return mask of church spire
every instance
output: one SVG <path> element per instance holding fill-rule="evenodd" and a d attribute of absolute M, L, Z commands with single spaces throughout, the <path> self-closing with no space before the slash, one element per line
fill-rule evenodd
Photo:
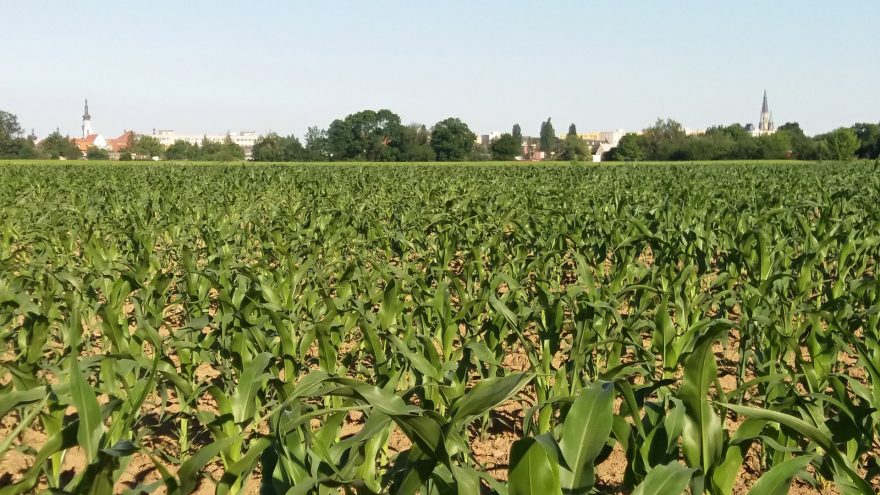
<path fill-rule="evenodd" d="M 92 130 L 91 117 L 89 113 L 88 106 L 88 102 L 86 98 L 84 109 L 84 113 L 82 117 L 82 137 L 85 138 L 92 134 Z"/>
<path fill-rule="evenodd" d="M 765 90 L 764 92 L 762 108 L 758 129 L 759 135 L 771 134 L 775 132 L 775 128 L 772 114 L 769 109 L 767 91 Z"/>

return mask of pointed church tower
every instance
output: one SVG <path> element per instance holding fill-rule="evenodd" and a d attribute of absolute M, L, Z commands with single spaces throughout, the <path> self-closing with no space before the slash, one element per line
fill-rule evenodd
<path fill-rule="evenodd" d="M 769 109 L 767 93 L 765 89 L 764 94 L 761 115 L 758 128 L 758 132 L 761 134 L 772 134 L 775 130 L 772 115 Z"/>
<path fill-rule="evenodd" d="M 85 138 L 92 134 L 92 130 L 91 119 L 89 112 L 87 99 L 85 99 L 84 113 L 82 117 L 82 137 Z"/>

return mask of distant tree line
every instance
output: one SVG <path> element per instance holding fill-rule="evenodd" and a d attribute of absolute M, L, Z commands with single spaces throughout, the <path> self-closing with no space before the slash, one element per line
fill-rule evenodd
<path fill-rule="evenodd" d="M 254 145 L 252 153 L 254 161 L 364 161 L 387 162 L 432 161 L 460 161 L 473 158 L 476 136 L 465 123 L 456 118 L 449 118 L 437 123 L 431 128 L 418 124 L 403 125 L 398 115 L 387 109 L 377 111 L 369 110 L 361 111 L 333 121 L 326 130 L 310 126 L 302 142 L 295 135 L 283 136 L 273 133 L 260 137 Z"/>
<path fill-rule="evenodd" d="M 668 119 L 659 121 L 639 134 L 628 134 L 621 139 L 617 147 L 611 150 L 605 158 L 612 161 L 681 161 L 726 160 L 793 159 L 808 160 L 849 160 L 854 158 L 875 159 L 880 155 L 880 124 L 860 123 L 848 128 L 842 128 L 812 137 L 807 136 L 797 123 L 787 123 L 777 129 L 776 133 L 755 136 L 740 124 L 711 127 L 703 134 L 687 135 L 680 123 Z"/>
<path fill-rule="evenodd" d="M 260 137 L 253 146 L 252 160 L 267 162 L 294 161 L 361 161 L 394 162 L 511 160 L 520 157 L 531 159 L 542 151 L 544 159 L 571 161 L 591 160 L 592 148 L 578 136 L 575 124 L 571 124 L 565 137 L 561 139 L 557 136 L 550 118 L 541 123 L 539 136 L 535 138 L 524 137 L 519 124 L 488 143 L 478 143 L 475 135 L 465 123 L 455 117 L 442 120 L 429 128 L 420 124 L 404 125 L 397 114 L 384 110 L 364 110 L 333 121 L 328 128 L 309 127 L 302 140 L 293 135 L 284 136 L 272 133 Z M 661 119 L 640 134 L 627 134 L 602 159 L 616 161 L 756 160 L 760 159 L 845 160 L 856 158 L 877 159 L 880 154 L 880 124 L 862 123 L 811 137 L 807 136 L 797 123 L 787 123 L 772 134 L 755 136 L 740 124 L 711 127 L 703 134 L 689 136 L 679 122 Z M 175 160 L 231 161 L 244 159 L 246 152 L 228 136 L 222 143 L 205 138 L 197 145 L 180 139 L 166 148 L 152 136 L 137 136 L 119 154 L 120 160 L 160 158 Z M 38 143 L 34 135 L 25 136 L 16 116 L 0 110 L 0 158 L 52 158 L 78 159 L 84 156 L 70 137 L 61 135 L 57 130 Z M 85 153 L 87 159 L 107 159 L 110 154 L 106 150 L 91 146 Z"/>

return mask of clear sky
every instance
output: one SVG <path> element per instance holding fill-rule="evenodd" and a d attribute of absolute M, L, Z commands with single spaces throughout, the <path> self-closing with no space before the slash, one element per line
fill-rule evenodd
<path fill-rule="evenodd" d="M 363 109 L 390 108 L 408 122 L 432 124 L 451 115 L 463 119 L 475 132 L 506 131 L 519 122 L 525 134 L 537 134 L 540 122 L 550 115 L 558 132 L 575 122 L 579 130 L 642 129 L 660 117 L 672 117 L 691 128 L 758 121 L 763 90 L 767 90 L 777 124 L 796 120 L 811 134 L 862 121 L 880 122 L 880 64 L 877 59 L 880 0 L 590 1 L 445 0 L 223 1 L 0 0 L 4 45 L 0 75 L 0 108 L 17 114 L 23 126 L 42 136 L 58 127 L 64 132 L 78 134 L 83 98 L 89 98 L 95 131 L 111 137 L 129 128 L 143 133 L 159 128 L 192 133 L 250 130 L 302 135 L 308 125 L 327 126 L 332 120 Z"/>

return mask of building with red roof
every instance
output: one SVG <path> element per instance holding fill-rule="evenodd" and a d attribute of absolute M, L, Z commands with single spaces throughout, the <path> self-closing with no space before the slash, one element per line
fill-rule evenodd
<path fill-rule="evenodd" d="M 86 156 L 88 149 L 92 146 L 109 151 L 111 159 L 118 159 L 121 151 L 126 149 L 130 149 L 134 143 L 135 135 L 134 131 L 127 131 L 118 137 L 106 139 L 101 134 L 93 133 L 92 129 L 91 118 L 88 107 L 88 102 L 86 98 L 85 102 L 84 113 L 82 117 L 82 136 L 73 140 L 80 151 Z"/>

